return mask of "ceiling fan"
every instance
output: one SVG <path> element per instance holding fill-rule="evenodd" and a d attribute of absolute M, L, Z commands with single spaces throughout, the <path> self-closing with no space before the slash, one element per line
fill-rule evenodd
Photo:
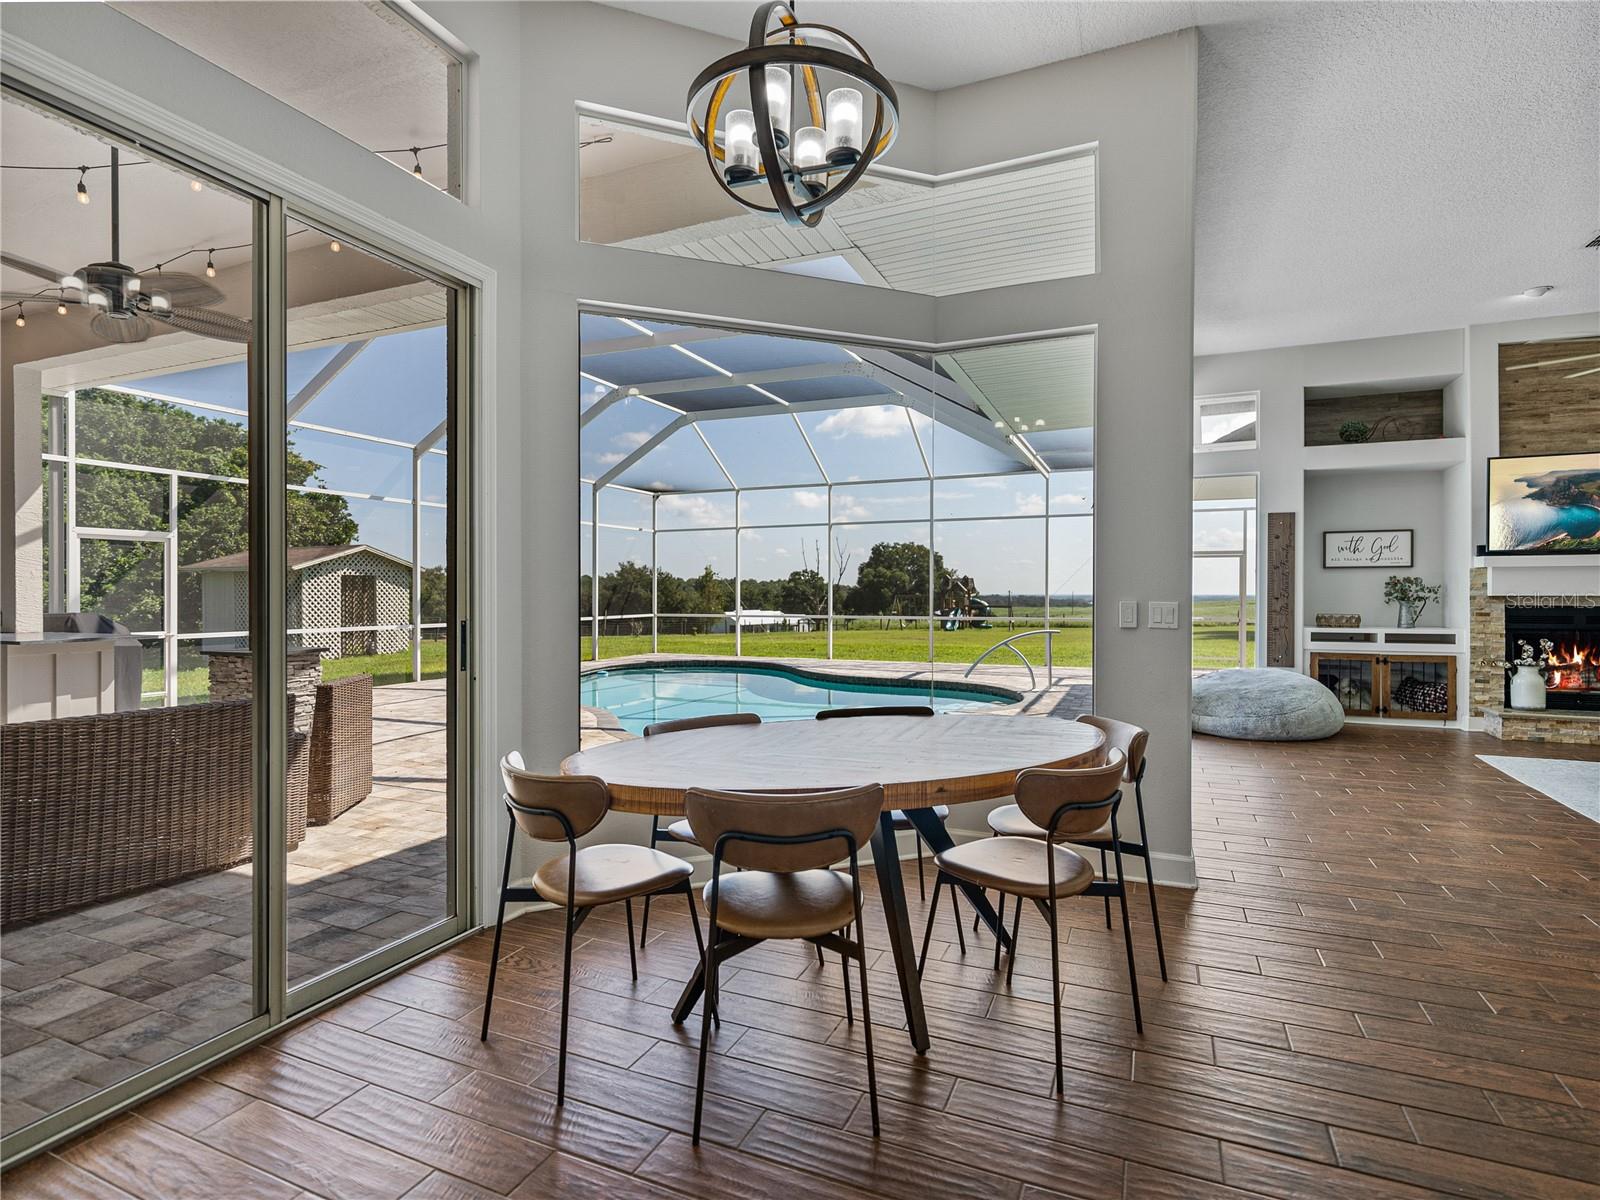
<path fill-rule="evenodd" d="M 162 326 L 224 341 L 249 342 L 252 331 L 251 322 L 226 313 L 206 311 L 224 299 L 223 293 L 204 279 L 185 273 L 157 271 L 143 276 L 120 261 L 120 171 L 118 150 L 112 147 L 110 169 L 110 260 L 90 263 L 73 272 L 63 272 L 8 252 L 0 254 L 0 263 L 49 282 L 49 286 L 34 293 L 14 291 L 0 292 L 0 303 L 50 302 L 54 290 L 58 304 L 80 306 L 92 313 L 88 327 L 95 336 L 112 343 L 135 343 L 145 341 Z"/>

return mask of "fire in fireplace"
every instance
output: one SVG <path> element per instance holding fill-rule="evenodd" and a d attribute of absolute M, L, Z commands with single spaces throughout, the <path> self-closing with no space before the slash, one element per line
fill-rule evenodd
<path fill-rule="evenodd" d="M 1600 607 L 1523 605 L 1508 605 L 1505 611 L 1507 657 L 1514 660 L 1518 641 L 1538 647 L 1542 640 L 1549 640 L 1553 648 L 1547 653 L 1546 700 L 1549 708 L 1600 710 Z M 1506 701 L 1509 706 L 1509 682 Z"/>

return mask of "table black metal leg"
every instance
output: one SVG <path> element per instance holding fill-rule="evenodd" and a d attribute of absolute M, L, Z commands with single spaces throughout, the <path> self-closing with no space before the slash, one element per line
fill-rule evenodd
<path fill-rule="evenodd" d="M 884 811 L 872 838 L 872 849 L 889 938 L 901 991 L 912 1045 L 919 1054 L 927 1052 L 930 1043 L 917 970 L 917 957 L 909 917 L 903 879 L 900 872 L 896 840 L 891 815 Z"/>
<path fill-rule="evenodd" d="M 979 918 L 995 937 L 999 946 L 1009 952 L 1011 939 L 994 907 L 990 902 L 984 889 L 961 881 L 951 880 L 961 890 Z M 905 809 L 906 815 L 916 830 L 937 854 L 953 848 L 955 844 L 942 821 L 929 808 Z"/>

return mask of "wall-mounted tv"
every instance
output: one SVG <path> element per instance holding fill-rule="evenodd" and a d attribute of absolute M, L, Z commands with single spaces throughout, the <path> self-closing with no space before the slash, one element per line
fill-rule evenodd
<path fill-rule="evenodd" d="M 1600 554 L 1600 451 L 1488 459 L 1487 498 L 1487 552 L 1491 554 Z"/>

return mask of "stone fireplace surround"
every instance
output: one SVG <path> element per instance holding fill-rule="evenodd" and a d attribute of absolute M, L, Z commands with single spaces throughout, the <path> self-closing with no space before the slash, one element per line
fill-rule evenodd
<path fill-rule="evenodd" d="M 1511 710 L 1505 706 L 1504 675 L 1502 670 L 1485 662 L 1499 656 L 1506 644 L 1506 607 L 1559 605 L 1586 608 L 1600 608 L 1600 595 L 1489 595 L 1486 567 L 1476 566 L 1471 571 L 1470 640 L 1472 651 L 1469 700 L 1471 714 L 1482 719 L 1485 731 L 1504 739 L 1591 745 L 1600 745 L 1600 713 L 1558 709 L 1527 712 Z"/>

